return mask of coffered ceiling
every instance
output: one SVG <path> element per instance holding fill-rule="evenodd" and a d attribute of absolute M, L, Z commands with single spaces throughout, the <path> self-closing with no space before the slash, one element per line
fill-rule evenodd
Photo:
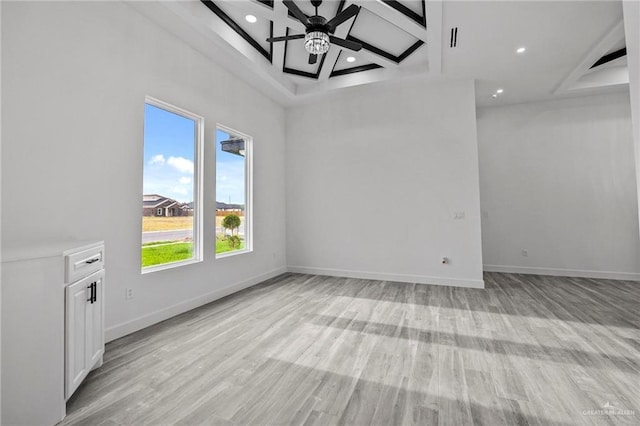
<path fill-rule="evenodd" d="M 333 44 L 328 52 L 320 57 L 316 63 L 310 65 L 303 39 L 282 42 L 283 46 L 265 41 L 267 37 L 304 34 L 304 28 L 287 9 L 273 1 L 257 1 L 253 4 L 236 1 L 202 0 L 203 4 L 215 15 L 261 54 L 265 60 L 289 76 L 298 85 L 307 85 L 341 76 L 378 69 L 404 67 L 408 64 L 427 63 L 425 1 L 421 0 L 402 2 L 394 0 L 386 0 L 377 8 L 360 7 L 356 15 L 337 28 L 335 35 L 362 44 L 363 50 L 355 52 Z M 345 9 L 346 0 L 324 0 L 318 9 L 318 14 L 329 20 Z M 316 14 L 309 0 L 299 0 L 299 7 L 308 17 Z M 256 18 L 250 18 L 251 22 L 247 21 L 247 16 Z"/>
<path fill-rule="evenodd" d="M 407 0 L 323 0 L 317 13 L 329 20 L 351 5 L 359 6 L 358 13 L 337 27 L 334 36 L 360 43 L 363 47 L 358 53 L 332 43 L 328 52 L 311 65 L 302 39 L 270 43 L 266 38 L 306 33 L 304 25 L 293 16 L 281 0 L 195 0 L 189 1 L 130 2 L 132 6 L 265 93 L 285 104 L 292 104 L 307 98 L 350 86 L 414 76 L 430 79 L 455 78 L 475 79 L 477 104 L 484 105 L 518 102 L 587 93 L 607 87 L 624 87 L 628 81 L 621 1 L 477 1 Z M 316 14 L 310 0 L 293 0 L 307 17 Z M 517 53 L 519 47 L 524 47 L 526 52 Z M 604 62 L 594 66 L 603 57 Z"/>

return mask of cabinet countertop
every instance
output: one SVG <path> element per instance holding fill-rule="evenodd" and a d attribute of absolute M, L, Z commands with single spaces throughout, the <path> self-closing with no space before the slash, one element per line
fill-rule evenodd
<path fill-rule="evenodd" d="M 104 242 L 99 240 L 67 240 L 63 241 L 35 241 L 11 243 L 3 243 L 0 255 L 2 263 L 22 261 L 43 258 L 63 256 L 104 244 Z"/>

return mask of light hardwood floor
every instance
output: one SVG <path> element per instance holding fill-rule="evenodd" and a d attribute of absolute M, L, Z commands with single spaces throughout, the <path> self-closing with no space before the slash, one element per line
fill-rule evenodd
<path fill-rule="evenodd" d="M 243 425 L 279 424 L 422 425 L 581 425 L 640 424 L 640 282 L 485 273 L 485 290 L 456 288 L 294 274 L 287 274 L 107 344 L 104 366 L 93 372 L 68 403 L 68 415 L 63 424 L 124 425 L 197 424 Z"/>

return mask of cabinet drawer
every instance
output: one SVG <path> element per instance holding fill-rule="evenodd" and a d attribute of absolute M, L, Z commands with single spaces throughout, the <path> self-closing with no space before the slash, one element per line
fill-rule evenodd
<path fill-rule="evenodd" d="M 65 257 L 65 278 L 66 283 L 70 283 L 87 276 L 94 272 L 104 268 L 104 245 L 99 245 L 79 252 L 67 254 Z"/>

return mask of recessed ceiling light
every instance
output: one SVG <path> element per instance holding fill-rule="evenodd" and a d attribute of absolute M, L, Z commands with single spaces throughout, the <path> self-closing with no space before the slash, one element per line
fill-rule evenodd
<path fill-rule="evenodd" d="M 517 48 L 516 52 L 520 54 L 524 53 L 526 50 L 526 48 L 524 47 L 521 47 Z"/>
<path fill-rule="evenodd" d="M 352 63 L 353 61 L 354 63 L 356 59 L 354 58 L 356 57 L 350 56 L 346 58 L 346 61 Z"/>
<path fill-rule="evenodd" d="M 499 94 L 503 93 L 504 91 L 504 90 L 500 88 L 501 89 L 497 89 L 496 93 Z"/>
<path fill-rule="evenodd" d="M 499 96 L 497 94 L 494 94 L 490 96 L 495 99 L 496 98 Z"/>
<path fill-rule="evenodd" d="M 246 15 L 245 17 L 246 21 L 250 23 L 254 23 L 257 22 L 257 18 L 253 15 Z"/>

